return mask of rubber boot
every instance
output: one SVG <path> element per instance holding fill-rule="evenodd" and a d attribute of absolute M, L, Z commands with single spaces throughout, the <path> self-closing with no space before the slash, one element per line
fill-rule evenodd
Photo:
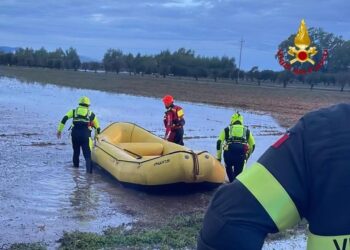
<path fill-rule="evenodd" d="M 86 162 L 86 172 L 92 174 L 92 164 L 91 159 L 87 159 Z"/>

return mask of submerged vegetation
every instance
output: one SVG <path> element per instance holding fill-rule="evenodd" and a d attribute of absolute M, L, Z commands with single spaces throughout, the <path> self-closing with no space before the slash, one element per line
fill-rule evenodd
<path fill-rule="evenodd" d="M 139 224 L 135 224 L 131 227 L 127 225 L 123 225 L 115 228 L 109 228 L 101 234 L 89 233 L 75 231 L 70 233 L 66 232 L 60 240 L 60 249 L 97 249 L 108 248 L 110 247 L 124 249 L 129 248 L 136 249 L 180 249 L 189 248 L 194 249 L 196 245 L 197 237 L 202 222 L 203 214 L 197 213 L 185 215 L 179 215 L 171 219 L 165 224 L 161 226 Z"/>
<path fill-rule="evenodd" d="M 43 250 L 47 249 L 45 245 L 46 244 L 40 243 L 15 243 L 17 244 L 13 244 L 7 249 L 12 250 Z M 3 249 L 2 247 L 1 249 Z"/>
<path fill-rule="evenodd" d="M 168 221 L 161 225 L 153 224 L 147 224 L 138 222 L 131 225 L 127 224 L 118 227 L 105 229 L 101 234 L 95 233 L 75 231 L 71 232 L 64 232 L 62 237 L 58 242 L 59 244 L 58 249 L 64 250 L 77 249 L 91 250 L 96 249 L 183 249 L 195 249 L 196 247 L 197 238 L 203 219 L 203 212 L 194 212 L 187 214 L 181 214 L 169 219 Z M 47 248 L 43 243 L 22 243 L 20 244 L 14 244 L 10 246 L 9 250 L 42 250 Z"/>
<path fill-rule="evenodd" d="M 139 222 L 130 225 L 126 224 L 116 227 L 109 227 L 100 234 L 96 233 L 75 231 L 71 232 L 64 232 L 62 237 L 58 241 L 59 244 L 58 249 L 62 250 L 81 249 L 87 250 L 102 249 L 191 249 L 196 249 L 197 238 L 203 221 L 204 211 L 185 214 L 181 214 L 171 218 L 161 225 L 155 224 L 147 224 Z M 301 233 L 305 233 L 306 223 L 307 222 L 303 221 L 294 228 L 277 234 L 268 235 L 267 242 L 289 238 Z M 30 244 L 14 244 L 8 249 L 15 250 L 43 250 L 47 247 L 42 243 L 32 243 Z"/>

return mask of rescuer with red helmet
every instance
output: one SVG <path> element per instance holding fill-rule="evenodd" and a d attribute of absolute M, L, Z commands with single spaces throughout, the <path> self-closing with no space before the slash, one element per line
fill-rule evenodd
<path fill-rule="evenodd" d="M 169 140 L 167 141 L 173 142 L 180 145 L 184 145 L 183 141 L 183 137 L 184 131 L 183 127 L 185 123 L 184 117 L 184 113 L 183 109 L 179 106 L 178 105 L 174 105 L 174 98 L 170 95 L 165 95 L 162 99 L 166 109 L 164 117 L 164 125 L 166 130 L 164 139 Z"/>

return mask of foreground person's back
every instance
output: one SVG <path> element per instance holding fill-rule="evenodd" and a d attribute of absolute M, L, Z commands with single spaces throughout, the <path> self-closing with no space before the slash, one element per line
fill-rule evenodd
<path fill-rule="evenodd" d="M 281 230 L 292 227 L 302 218 L 306 218 L 309 223 L 308 249 L 316 250 L 336 250 L 345 249 L 349 245 L 350 231 L 350 200 L 349 196 L 350 188 L 350 105 L 340 104 L 331 107 L 312 112 L 306 115 L 285 135 L 267 150 L 253 166 L 238 176 L 236 181 L 223 187 L 215 194 L 208 208 L 198 242 L 198 249 L 222 249 L 253 250 L 262 248 L 267 233 L 275 233 Z"/>

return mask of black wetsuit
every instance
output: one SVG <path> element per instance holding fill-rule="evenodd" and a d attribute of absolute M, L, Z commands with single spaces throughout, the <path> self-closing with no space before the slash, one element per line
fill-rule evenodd
<path fill-rule="evenodd" d="M 86 168 L 87 172 L 92 173 L 91 154 L 90 143 L 92 143 L 91 138 L 91 130 L 93 127 L 96 128 L 96 133 L 100 133 L 99 121 L 98 120 L 94 113 L 89 110 L 87 105 L 80 104 L 77 108 L 69 111 L 67 113 L 63 118 L 59 126 L 59 131 L 62 131 L 63 128 L 68 119 L 73 118 L 73 123 L 71 137 L 72 135 L 73 159 L 73 163 L 74 167 L 78 168 L 79 164 L 80 148 L 82 148 L 83 153 L 86 163 Z"/>
<path fill-rule="evenodd" d="M 73 161 L 74 167 L 79 167 L 79 163 L 80 149 L 81 147 L 86 162 L 91 162 L 91 154 L 90 145 L 91 131 L 86 124 L 81 126 L 75 124 L 72 129 L 71 138 L 72 136 L 73 157 Z M 86 169 L 89 170 L 91 169 Z"/>

